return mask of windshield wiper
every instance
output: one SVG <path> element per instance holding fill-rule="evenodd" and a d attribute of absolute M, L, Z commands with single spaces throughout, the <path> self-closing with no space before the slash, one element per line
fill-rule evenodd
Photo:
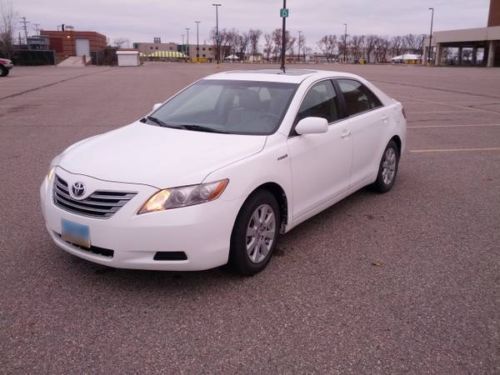
<path fill-rule="evenodd" d="M 157 118 L 153 116 L 146 116 L 145 119 L 155 123 L 156 124 L 163 127 L 175 127 L 170 125 Z"/>
<path fill-rule="evenodd" d="M 187 124 L 183 124 L 185 125 L 179 125 L 178 127 L 182 129 L 197 131 L 207 132 L 216 133 L 229 133 L 223 130 L 213 128 L 201 125 Z"/>

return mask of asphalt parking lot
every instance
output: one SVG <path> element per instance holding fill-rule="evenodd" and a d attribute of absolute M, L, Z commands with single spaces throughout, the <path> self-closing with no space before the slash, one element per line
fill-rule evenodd
<path fill-rule="evenodd" d="M 363 75 L 404 104 L 408 117 L 408 145 L 394 190 L 382 196 L 363 189 L 283 236 L 276 255 L 263 273 L 243 279 L 221 269 L 192 273 L 150 272 L 107 269 L 68 255 L 53 245 L 41 221 L 38 190 L 52 157 L 77 140 L 127 124 L 192 80 L 218 70 L 214 65 L 158 63 L 135 68 L 96 68 L 16 67 L 7 78 L 0 78 L 0 210 L 0 373 L 194 373 L 491 374 L 500 372 L 500 69 L 323 65 L 321 69 L 344 70 Z M 228 64 L 219 69 L 241 69 L 240 64 Z"/>

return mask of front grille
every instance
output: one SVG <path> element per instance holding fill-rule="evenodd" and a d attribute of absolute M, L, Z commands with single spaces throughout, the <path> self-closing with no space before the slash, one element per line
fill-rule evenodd
<path fill-rule="evenodd" d="M 55 177 L 53 193 L 54 203 L 58 206 L 70 212 L 77 213 L 83 215 L 104 218 L 110 218 L 122 207 L 136 195 L 136 193 L 130 192 L 106 191 L 99 190 L 94 192 L 86 198 L 81 200 L 76 200 L 70 196 L 68 183 L 60 177 L 56 175 Z"/>

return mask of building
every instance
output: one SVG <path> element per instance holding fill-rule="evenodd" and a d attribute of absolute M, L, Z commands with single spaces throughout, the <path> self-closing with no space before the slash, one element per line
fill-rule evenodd
<path fill-rule="evenodd" d="M 210 62 L 215 60 L 216 54 L 216 48 L 214 45 L 210 44 L 200 44 L 199 47 L 199 52 L 197 51 L 197 44 L 190 44 L 189 47 L 189 54 L 188 54 L 191 59 L 195 59 L 198 57 L 196 52 L 200 53 L 199 54 L 199 57 L 201 61 L 208 61 Z"/>
<path fill-rule="evenodd" d="M 28 37 L 27 42 L 28 49 L 33 50 L 49 50 L 50 43 L 49 42 L 49 38 L 45 36 L 35 35 L 36 36 L 32 36 Z"/>
<path fill-rule="evenodd" d="M 152 53 L 156 51 L 178 51 L 178 47 L 176 43 L 161 43 L 158 37 L 153 43 L 145 42 L 141 42 L 133 43 L 133 48 L 137 50 L 142 54 L 147 55 Z"/>
<path fill-rule="evenodd" d="M 76 31 L 71 29 L 71 30 L 54 31 L 48 30 L 41 30 L 39 34 L 43 37 L 47 37 L 49 41 L 49 49 L 54 50 L 55 52 L 57 61 L 59 62 L 71 56 L 85 56 L 87 62 L 90 62 L 91 55 L 105 49 L 107 44 L 106 36 L 93 31 Z"/>
<path fill-rule="evenodd" d="M 445 64 L 496 67 L 500 67 L 500 0 L 491 0 L 487 27 L 481 28 L 441 31 L 432 33 L 432 48 L 431 52 L 435 65 L 441 65 Z M 426 62 L 429 55 L 429 40 L 428 37 L 425 43 L 424 60 Z"/>

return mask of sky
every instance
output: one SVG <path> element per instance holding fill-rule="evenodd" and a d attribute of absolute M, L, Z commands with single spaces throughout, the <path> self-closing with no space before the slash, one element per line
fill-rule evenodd
<path fill-rule="evenodd" d="M 201 21 L 199 30 L 200 42 L 209 41 L 209 32 L 215 25 L 215 13 L 214 0 L 10 0 L 0 0 L 2 2 L 11 2 L 18 17 L 25 17 L 30 22 L 29 29 L 33 32 L 32 24 L 40 24 L 41 29 L 54 30 L 62 23 L 74 26 L 76 30 L 87 30 L 100 32 L 108 37 L 111 43 L 118 38 L 126 38 L 133 42 L 152 42 L 154 37 L 160 37 L 163 42 L 172 42 L 181 43 L 182 34 L 187 35 L 186 28 L 190 28 L 189 37 L 190 44 L 196 43 L 196 21 Z M 390 36 L 410 33 L 421 34 L 429 32 L 431 13 L 429 7 L 435 7 L 434 31 L 486 26 L 490 0 L 287 0 L 287 7 L 290 11 L 290 15 L 287 19 L 287 29 L 296 37 L 301 30 L 306 39 L 306 44 L 313 48 L 322 36 L 328 34 L 344 34 L 344 23 L 348 23 L 348 35 L 374 34 Z M 281 26 L 280 9 L 283 5 L 283 0 L 215 0 L 223 5 L 219 9 L 219 28 L 235 28 L 242 32 L 252 28 L 262 29 L 265 34 Z"/>

